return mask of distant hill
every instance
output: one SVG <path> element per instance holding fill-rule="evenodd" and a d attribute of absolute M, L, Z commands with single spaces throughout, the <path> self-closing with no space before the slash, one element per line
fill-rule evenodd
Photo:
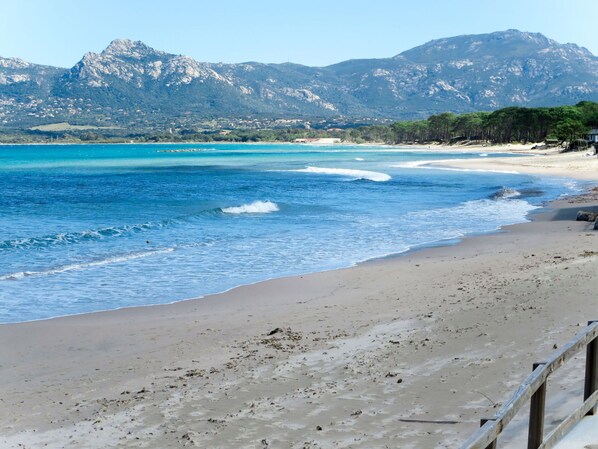
<path fill-rule="evenodd" d="M 71 69 L 35 65 L 21 60 L 0 58 L 0 126 L 14 128 L 61 122 L 139 128 L 160 124 L 172 126 L 192 126 L 199 121 L 214 118 L 293 118 L 328 117 L 414 119 L 445 111 L 460 112 L 496 109 L 512 105 L 533 106 L 572 104 L 582 100 L 598 101 L 598 58 L 584 48 L 571 44 L 560 44 L 540 34 L 509 30 L 487 34 L 459 36 L 432 41 L 390 58 L 351 60 L 325 67 L 310 67 L 294 64 L 265 64 L 253 62 L 232 64 L 198 62 L 189 57 L 157 51 L 139 41 L 115 39 L 102 53 L 88 53 Z"/>

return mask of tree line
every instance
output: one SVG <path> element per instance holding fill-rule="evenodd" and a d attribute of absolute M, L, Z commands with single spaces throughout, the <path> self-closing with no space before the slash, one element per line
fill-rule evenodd
<path fill-rule="evenodd" d="M 296 139 L 334 137 L 346 142 L 363 143 L 371 142 L 393 144 L 441 142 L 447 144 L 463 141 L 475 141 L 501 144 L 513 142 L 548 142 L 573 145 L 579 139 L 585 139 L 589 130 L 598 127 L 598 102 L 583 101 L 573 106 L 543 107 L 537 108 L 509 107 L 490 112 L 477 112 L 458 114 L 447 112 L 430 116 L 426 120 L 396 122 L 388 125 L 347 126 L 343 128 L 309 128 L 232 129 L 225 131 L 200 131 L 192 129 L 172 129 L 167 132 L 133 132 L 118 128 L 111 133 L 106 130 L 99 131 L 61 132 L 22 130 L 13 133 L 0 132 L 0 142 L 116 142 L 292 142 Z"/>
<path fill-rule="evenodd" d="M 598 127 L 598 102 L 583 101 L 573 106 L 545 107 L 535 108 L 509 107 L 490 112 L 478 112 L 459 114 L 459 115 L 448 112 L 430 116 L 426 120 L 397 122 L 389 125 L 365 126 L 348 131 L 348 140 L 359 142 L 414 143 L 438 142 L 449 143 L 457 141 L 484 141 L 494 143 L 554 141 L 560 143 L 566 142 L 571 143 L 579 139 L 585 139 L 589 130 Z"/>

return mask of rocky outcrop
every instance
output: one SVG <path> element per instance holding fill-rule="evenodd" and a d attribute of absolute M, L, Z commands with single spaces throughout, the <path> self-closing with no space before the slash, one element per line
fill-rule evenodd
<path fill-rule="evenodd" d="M 598 217 L 598 213 L 590 211 L 579 210 L 577 214 L 576 219 L 576 221 L 583 221 L 592 222 L 596 221 L 597 217 Z"/>

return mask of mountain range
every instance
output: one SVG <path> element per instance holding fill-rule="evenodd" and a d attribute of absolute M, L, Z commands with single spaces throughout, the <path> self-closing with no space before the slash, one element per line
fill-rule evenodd
<path fill-rule="evenodd" d="M 0 128 L 20 128 L 63 121 L 72 123 L 137 128 L 163 123 L 186 126 L 211 118 L 310 118 L 321 117 L 416 119 L 442 112 L 488 111 L 508 106 L 550 106 L 575 103 L 582 100 L 598 101 L 598 58 L 585 48 L 572 44 L 560 44 L 538 33 L 508 30 L 486 34 L 460 36 L 434 40 L 389 58 L 349 60 L 325 67 L 312 67 L 289 63 L 271 64 L 252 62 L 233 64 L 199 62 L 189 57 L 158 51 L 139 41 L 116 39 L 101 53 L 88 53 L 71 69 L 38 65 L 14 58 L 0 58 Z"/>

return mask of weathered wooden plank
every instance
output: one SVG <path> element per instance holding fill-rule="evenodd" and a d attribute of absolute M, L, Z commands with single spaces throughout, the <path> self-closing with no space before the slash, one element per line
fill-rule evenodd
<path fill-rule="evenodd" d="M 566 344 L 559 350 L 554 353 L 545 361 L 546 363 L 545 369 L 548 371 L 547 375 L 553 372 L 561 366 L 573 356 L 583 349 L 593 340 L 598 336 L 598 322 L 593 322 L 577 334 L 571 341 Z"/>
<path fill-rule="evenodd" d="M 587 345 L 586 356 L 585 385 L 584 383 L 584 400 L 591 396 L 598 388 L 598 336 Z M 588 410 L 587 414 L 592 415 L 596 414 L 596 406 L 594 406 Z M 592 322 L 589 323 L 591 326 Z"/>
<path fill-rule="evenodd" d="M 546 390 L 546 382 L 543 382 L 531 397 L 529 422 L 528 437 L 528 449 L 537 449 L 542 444 L 544 433 L 544 419 Z M 545 364 L 534 364 L 533 367 L 534 371 L 544 365 Z"/>
<path fill-rule="evenodd" d="M 497 439 L 495 439 L 484 449 L 497 449 Z M 486 419 L 482 419 L 481 422 L 481 426 L 485 425 L 488 420 Z"/>
<path fill-rule="evenodd" d="M 585 402 L 564 420 L 548 435 L 539 449 L 550 449 L 566 434 L 578 423 L 579 423 L 591 408 L 595 406 L 598 401 L 598 391 L 595 391 Z"/>
<path fill-rule="evenodd" d="M 531 397 L 539 387 L 545 382 L 546 378 L 544 375 L 543 367 L 539 367 L 533 371 L 517 389 L 509 401 L 504 404 L 495 415 L 486 425 L 481 428 L 469 439 L 461 446 L 461 449 L 483 449 L 498 437 L 502 431 L 514 417 L 516 414 Z M 485 428 L 485 432 L 481 431 Z"/>
<path fill-rule="evenodd" d="M 517 389 L 509 401 L 504 404 L 495 415 L 494 419 L 502 421 L 503 428 L 511 421 L 523 406 L 546 380 L 546 378 L 544 366 L 540 366 L 531 373 Z"/>
<path fill-rule="evenodd" d="M 574 339 L 563 346 L 560 350 L 556 352 L 538 369 L 533 371 L 516 390 L 510 400 L 505 403 L 494 416 L 495 419 L 499 419 L 506 420 L 505 425 L 510 421 L 523 405 L 544 382 L 551 373 L 574 355 L 585 347 L 590 341 L 598 336 L 598 322 L 595 322 L 578 333 Z"/>
<path fill-rule="evenodd" d="M 545 383 L 549 375 L 561 366 L 578 352 L 586 347 L 598 337 L 598 321 L 593 321 L 559 350 L 554 353 L 541 365 L 534 370 L 517 389 L 509 400 L 500 408 L 498 412 L 472 435 L 466 441 L 460 449 L 484 449 L 495 443 L 498 436 L 524 405 Z"/>
<path fill-rule="evenodd" d="M 499 427 L 501 423 L 492 419 L 486 421 L 480 428 L 465 441 L 461 447 L 461 449 L 485 449 L 493 444 L 496 440 L 503 427 Z"/>

